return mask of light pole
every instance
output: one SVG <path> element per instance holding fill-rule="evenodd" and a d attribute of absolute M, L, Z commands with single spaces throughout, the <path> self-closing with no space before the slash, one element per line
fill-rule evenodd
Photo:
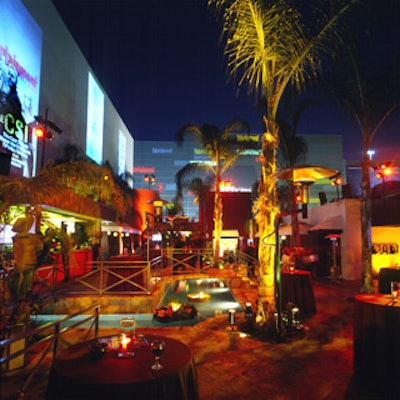
<path fill-rule="evenodd" d="M 336 186 L 336 200 L 338 201 L 340 200 L 339 187 L 343 185 L 343 180 L 339 174 L 335 179 L 331 181 L 331 185 L 334 186 Z"/>
<path fill-rule="evenodd" d="M 62 133 L 62 130 L 53 122 L 48 119 L 48 110 L 46 107 L 45 113 L 45 117 L 39 116 L 34 117 L 35 121 L 34 132 L 38 139 L 42 141 L 41 167 L 42 170 L 44 165 L 44 160 L 46 140 L 53 140 L 53 135 L 52 130 L 60 134 Z"/>

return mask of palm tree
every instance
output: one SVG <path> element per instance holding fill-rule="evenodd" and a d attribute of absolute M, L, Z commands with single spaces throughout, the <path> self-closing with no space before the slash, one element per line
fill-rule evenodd
<path fill-rule="evenodd" d="M 226 40 L 224 53 L 227 58 L 230 77 L 236 78 L 239 86 L 247 85 L 249 92 L 266 99 L 265 132 L 263 136 L 261 154 L 261 176 L 259 184 L 259 196 L 254 205 L 260 238 L 259 255 L 260 271 L 259 294 L 257 312 L 257 322 L 262 325 L 267 324 L 274 328 L 275 292 L 275 266 L 278 262 L 276 229 L 279 212 L 277 202 L 275 173 L 277 168 L 276 153 L 279 143 L 279 128 L 277 122 L 277 111 L 284 92 L 290 85 L 301 91 L 309 80 L 315 78 L 321 67 L 322 60 L 333 53 L 334 43 L 340 43 L 341 33 L 340 25 L 341 19 L 358 0 L 348 0 L 316 1 L 309 1 L 297 4 L 288 0 L 265 1 L 257 0 L 208 0 L 208 4 L 221 14 L 223 20 L 222 33 Z M 310 17 L 308 25 L 305 16 Z"/>
<path fill-rule="evenodd" d="M 190 166 L 193 164 L 189 164 L 176 173 L 177 194 L 176 198 L 181 202 L 183 198 L 183 188 L 194 194 L 194 204 L 199 204 L 200 213 L 204 219 L 204 224 L 203 228 L 205 232 L 208 232 L 208 225 L 206 215 L 206 194 L 210 191 L 213 180 L 212 177 L 207 177 L 203 179 L 197 176 L 191 177 L 192 172 Z M 199 172 L 196 167 L 194 172 L 197 173 Z M 188 179 L 187 176 L 191 176 Z"/>
<path fill-rule="evenodd" d="M 209 157 L 211 162 L 205 163 L 192 163 L 185 167 L 177 176 L 177 185 L 178 189 L 182 187 L 181 178 L 196 169 L 206 170 L 211 173 L 215 181 L 214 208 L 214 232 L 215 238 L 214 257 L 214 261 L 217 262 L 220 251 L 220 241 L 223 225 L 223 206 L 220 188 L 223 174 L 230 168 L 241 155 L 245 149 L 249 148 L 251 142 L 243 141 L 238 141 L 235 134 L 238 133 L 249 135 L 250 131 L 248 124 L 244 121 L 239 119 L 234 119 L 226 125 L 222 131 L 216 126 L 206 124 L 202 126 L 195 124 L 184 125 L 177 133 L 177 140 L 178 144 L 183 142 L 185 135 L 190 134 L 194 135 L 199 141 L 206 153 Z"/>
<path fill-rule="evenodd" d="M 398 73 L 400 66 L 400 59 L 395 60 L 394 64 L 389 65 L 381 64 L 379 70 L 370 67 L 369 59 L 372 54 L 368 53 L 368 59 L 358 51 L 359 46 L 355 43 L 346 49 L 341 58 L 341 63 L 336 65 L 336 75 L 330 81 L 335 96 L 346 111 L 356 120 L 362 136 L 362 151 L 361 168 L 362 172 L 361 183 L 361 201 L 360 205 L 361 217 L 362 270 L 362 293 L 374 293 L 372 278 L 372 268 L 371 217 L 372 213 L 371 198 L 371 182 L 370 178 L 371 162 L 368 154 L 375 136 L 384 123 L 400 104 L 400 93 Z"/>

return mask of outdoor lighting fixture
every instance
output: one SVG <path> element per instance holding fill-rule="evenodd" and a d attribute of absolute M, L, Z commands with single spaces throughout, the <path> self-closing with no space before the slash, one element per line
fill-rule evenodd
<path fill-rule="evenodd" d="M 245 305 L 245 318 L 248 319 L 248 320 L 253 318 L 252 303 L 250 302 L 246 302 Z"/>
<path fill-rule="evenodd" d="M 236 310 L 234 309 L 228 309 L 228 321 L 230 326 L 233 327 L 236 325 L 235 322 L 235 316 Z"/>
<path fill-rule="evenodd" d="M 220 190 L 221 192 L 225 192 L 230 191 L 232 184 L 231 186 L 231 181 L 229 180 L 224 180 L 220 182 Z"/>
<path fill-rule="evenodd" d="M 35 121 L 29 125 L 33 126 L 33 133 L 42 143 L 41 169 L 44 165 L 44 160 L 46 140 L 53 140 L 53 130 L 59 134 L 63 133 L 61 128 L 60 128 L 53 122 L 48 119 L 48 110 L 46 107 L 45 117 L 39 116 L 34 117 Z"/>
<path fill-rule="evenodd" d="M 210 300 L 211 297 L 210 294 L 206 293 L 202 292 L 196 293 L 188 293 L 186 297 L 191 301 L 194 302 L 202 302 Z"/>
<path fill-rule="evenodd" d="M 370 160 L 372 160 L 373 155 L 375 154 L 375 150 L 370 149 L 365 152 L 368 154 Z"/>
<path fill-rule="evenodd" d="M 390 162 L 386 162 L 377 165 L 372 168 L 375 172 L 377 178 L 382 180 L 382 197 L 384 202 L 386 202 L 386 178 L 390 176 L 392 172 L 391 165 L 393 164 Z"/>
<path fill-rule="evenodd" d="M 298 328 L 300 324 L 299 317 L 299 308 L 297 307 L 293 307 L 291 311 L 291 321 L 292 327 L 297 328 Z"/>
<path fill-rule="evenodd" d="M 392 172 L 391 167 L 391 162 L 387 162 L 378 165 L 374 167 L 374 171 L 376 172 L 376 177 L 382 179 L 383 181 L 385 177 L 390 176 Z"/>
<path fill-rule="evenodd" d="M 336 279 L 337 277 L 341 278 L 341 274 L 338 270 L 338 266 L 336 256 L 336 247 L 338 244 L 337 242 L 340 237 L 340 234 L 330 234 L 328 235 L 323 238 L 327 239 L 331 239 L 333 264 L 331 268 L 331 277 L 332 279 Z"/>
<path fill-rule="evenodd" d="M 155 183 L 155 175 L 147 175 L 147 173 L 144 177 L 144 181 L 148 183 L 148 187 L 151 188 L 149 187 Z"/>
<path fill-rule="evenodd" d="M 339 200 L 339 186 L 343 185 L 343 180 L 341 176 L 339 175 L 338 175 L 331 181 L 331 185 L 336 187 L 337 200 Z"/>
<path fill-rule="evenodd" d="M 302 206 L 302 214 L 303 218 L 307 218 L 308 212 L 309 195 L 310 191 L 310 186 L 315 182 L 313 181 L 297 181 L 299 182 L 294 182 L 294 185 L 299 186 L 300 190 L 300 194 Z"/>

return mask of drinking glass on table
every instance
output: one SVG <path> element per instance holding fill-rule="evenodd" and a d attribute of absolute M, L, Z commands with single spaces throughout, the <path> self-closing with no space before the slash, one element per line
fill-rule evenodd
<path fill-rule="evenodd" d="M 120 328 L 121 334 L 125 334 L 125 336 L 132 338 L 136 337 L 135 336 L 136 326 L 136 319 L 133 317 L 124 317 L 120 319 Z"/>
<path fill-rule="evenodd" d="M 400 286 L 399 282 L 395 281 L 392 281 L 391 284 L 391 294 L 393 298 L 393 299 L 397 299 L 400 293 Z"/>
<path fill-rule="evenodd" d="M 163 368 L 164 367 L 160 364 L 159 360 L 164 351 L 165 347 L 165 342 L 160 339 L 156 339 L 151 342 L 151 347 L 153 354 L 155 358 L 155 363 L 150 367 L 154 370 L 159 370 Z"/>

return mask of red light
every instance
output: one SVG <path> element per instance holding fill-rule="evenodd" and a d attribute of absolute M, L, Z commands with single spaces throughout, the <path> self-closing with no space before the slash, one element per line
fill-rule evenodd
<path fill-rule="evenodd" d="M 334 186 L 338 186 L 343 184 L 343 179 L 339 176 L 334 179 L 336 180 L 331 181 L 331 185 Z"/>
<path fill-rule="evenodd" d="M 383 173 L 385 176 L 389 176 L 390 175 L 392 171 L 391 170 L 389 167 L 385 167 L 387 168 L 383 169 Z"/>
<path fill-rule="evenodd" d="M 37 138 L 41 139 L 45 137 L 46 135 L 46 133 L 44 129 L 40 127 L 35 127 L 34 132 Z"/>
<path fill-rule="evenodd" d="M 301 194 L 297 194 L 296 197 L 296 203 L 302 203 L 302 198 Z"/>

